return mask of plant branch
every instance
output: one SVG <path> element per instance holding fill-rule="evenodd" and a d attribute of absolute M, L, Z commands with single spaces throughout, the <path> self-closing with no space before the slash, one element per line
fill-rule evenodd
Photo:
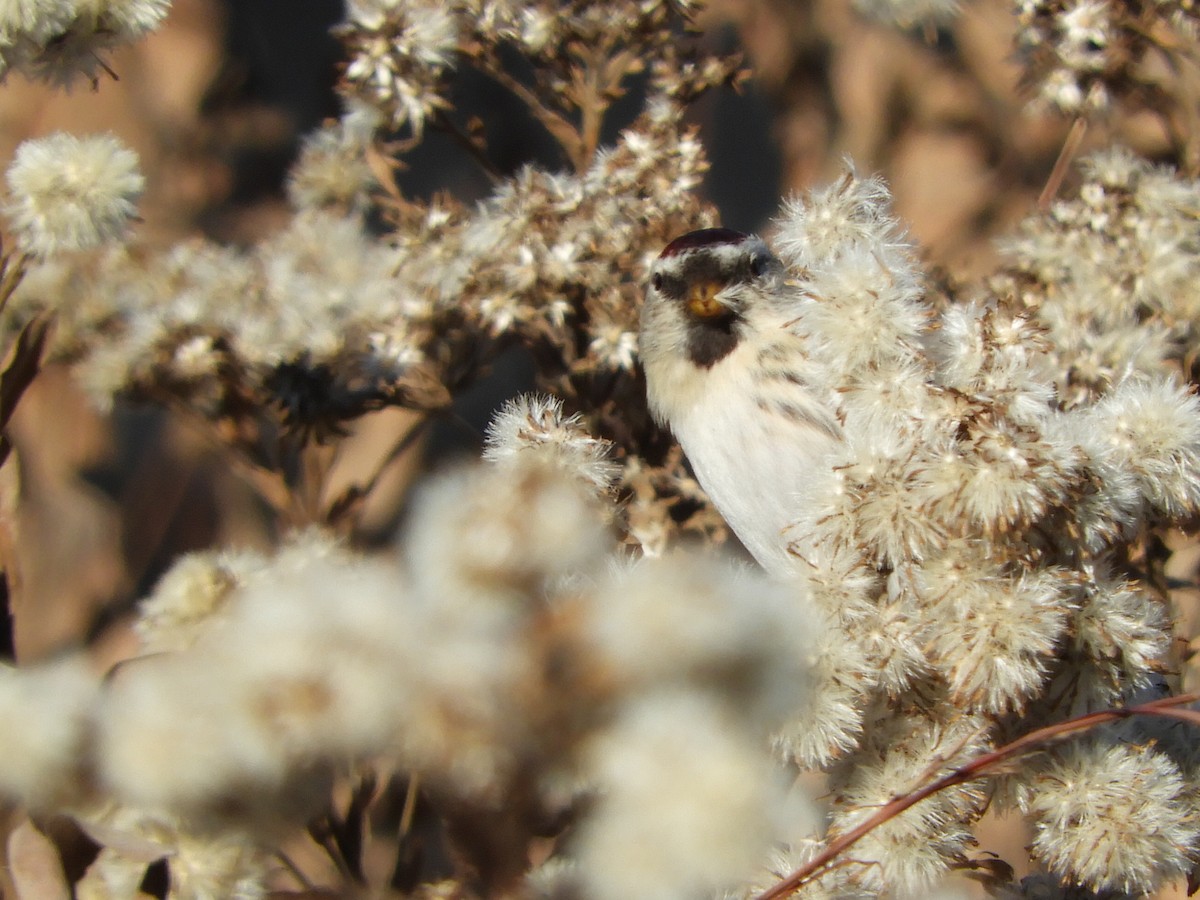
<path fill-rule="evenodd" d="M 340 495 L 332 501 L 324 514 L 324 520 L 331 525 L 339 525 L 350 515 L 359 511 L 362 505 L 394 462 L 413 446 L 421 436 L 430 421 L 429 417 L 422 416 L 405 430 L 377 463 L 365 479 L 350 485 L 342 491 Z"/>
<path fill-rule="evenodd" d="M 478 62 L 483 71 L 511 92 L 527 106 L 531 112 L 561 145 L 576 171 L 584 171 L 590 159 L 586 152 L 583 139 L 575 125 L 564 116 L 547 106 L 537 94 L 499 66 L 482 57 Z"/>
<path fill-rule="evenodd" d="M 1154 701 L 1144 704 L 1090 713 L 1033 731 L 1009 743 L 980 755 L 964 765 L 905 795 L 894 798 L 856 826 L 835 839 L 818 855 L 775 885 L 757 896 L 754 900 L 778 900 L 792 894 L 831 865 L 843 853 L 868 833 L 929 797 L 946 789 L 989 775 L 1004 762 L 1023 754 L 1038 751 L 1057 741 L 1103 724 L 1140 715 L 1158 715 L 1200 726 L 1200 712 L 1173 708 L 1200 700 L 1200 694 L 1193 693 Z"/>
<path fill-rule="evenodd" d="M 439 108 L 435 112 L 432 122 L 433 126 L 449 136 L 467 152 L 480 166 L 493 184 L 497 184 L 503 179 L 504 175 L 486 154 L 486 147 L 481 139 L 461 129 L 449 116 L 444 110 Z"/>
<path fill-rule="evenodd" d="M 14 255 L 10 253 L 0 257 L 0 313 L 5 309 L 9 300 L 22 280 L 28 268 L 30 261 L 29 255 L 25 253 Z"/>
<path fill-rule="evenodd" d="M 1087 131 L 1087 120 L 1079 116 L 1072 124 L 1049 177 L 1037 200 L 1037 206 L 1040 211 L 1046 211 L 1057 194 Z"/>

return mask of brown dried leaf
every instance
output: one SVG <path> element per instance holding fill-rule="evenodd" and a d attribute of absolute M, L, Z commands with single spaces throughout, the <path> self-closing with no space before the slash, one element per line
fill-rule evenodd
<path fill-rule="evenodd" d="M 21 397 L 38 373 L 49 327 L 54 317 L 49 313 L 42 313 L 32 318 L 20 332 L 10 353 L 8 364 L 0 375 L 0 431 L 6 428 Z M 6 460 L 11 450 L 11 444 L 6 435 L 0 435 L 0 465 Z"/>
<path fill-rule="evenodd" d="M 17 892 L 17 900 L 71 900 L 71 894 L 56 846 L 28 818 L 11 832 L 7 844 L 8 863 L 11 876 Z"/>

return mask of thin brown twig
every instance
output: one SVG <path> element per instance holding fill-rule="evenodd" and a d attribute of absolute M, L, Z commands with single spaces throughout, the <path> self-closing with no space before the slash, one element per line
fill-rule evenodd
<path fill-rule="evenodd" d="M 284 521 L 291 523 L 302 520 L 297 507 L 297 499 L 281 472 L 272 468 L 265 467 L 254 460 L 247 448 L 237 441 L 231 429 L 222 427 L 222 423 L 211 421 L 185 403 L 168 398 L 167 406 L 178 414 L 180 421 L 190 427 L 229 462 L 232 473 L 243 480 Z"/>
<path fill-rule="evenodd" d="M 299 483 L 295 491 L 306 524 L 318 521 L 320 517 L 320 500 L 334 456 L 334 449 L 308 437 L 298 449 Z"/>
<path fill-rule="evenodd" d="M 344 879 L 353 882 L 355 878 L 353 871 L 343 856 L 339 845 L 334 836 L 329 813 L 319 819 L 309 823 L 307 830 L 310 837 L 326 854 Z"/>
<path fill-rule="evenodd" d="M 1037 206 L 1040 211 L 1046 211 L 1057 194 L 1087 131 L 1087 119 L 1078 116 L 1073 123 L 1068 133 L 1049 177 L 1037 200 Z"/>
<path fill-rule="evenodd" d="M 312 891 L 314 887 L 313 883 L 293 860 L 282 849 L 276 848 L 272 851 L 272 855 L 278 860 L 297 882 L 301 888 L 307 891 Z"/>
<path fill-rule="evenodd" d="M 837 858 L 868 833 L 927 798 L 948 788 L 984 777 L 1013 757 L 1040 750 L 1051 743 L 1106 723 L 1140 715 L 1158 715 L 1200 726 L 1200 712 L 1173 709 L 1178 706 L 1200 701 L 1200 694 L 1193 693 L 1154 701 L 1136 706 L 1094 712 L 1038 729 L 1000 747 L 982 754 L 960 767 L 914 791 L 894 798 L 856 826 L 833 840 L 822 852 L 775 885 L 758 895 L 754 900 L 778 900 L 792 894 L 835 862 Z"/>
<path fill-rule="evenodd" d="M 580 137 L 582 144 L 582 152 L 589 158 L 593 156 L 599 143 L 604 113 L 607 107 L 603 97 L 603 91 L 609 86 L 601 84 L 603 64 L 605 53 L 601 50 L 589 54 L 576 81 L 579 93 L 575 99 L 581 111 Z"/>
<path fill-rule="evenodd" d="M 347 487 L 339 497 L 335 498 L 324 512 L 324 520 L 331 525 L 336 525 L 361 506 L 375 489 L 393 464 L 407 451 L 411 449 L 431 421 L 428 416 L 421 416 L 398 437 L 364 480 Z"/>
<path fill-rule="evenodd" d="M 486 149 L 481 141 L 464 131 L 456 124 L 444 110 L 436 109 L 432 122 L 433 126 L 449 136 L 467 152 L 480 166 L 493 184 L 497 184 L 503 179 L 504 174 L 486 154 Z"/>
<path fill-rule="evenodd" d="M 8 302 L 23 279 L 30 261 L 29 255 L 23 252 L 15 255 L 8 254 L 0 258 L 0 313 L 6 308 Z"/>
<path fill-rule="evenodd" d="M 420 775 L 414 772 L 410 777 L 406 790 L 404 802 L 399 825 L 399 834 L 401 838 L 408 834 L 411 830 L 415 815 L 420 789 Z"/>
<path fill-rule="evenodd" d="M 537 94 L 501 67 L 480 59 L 479 64 L 484 72 L 512 93 L 528 107 L 530 111 L 562 146 L 576 171 L 582 171 L 590 160 L 584 152 L 582 139 L 576 126 L 565 117 L 549 107 Z"/>

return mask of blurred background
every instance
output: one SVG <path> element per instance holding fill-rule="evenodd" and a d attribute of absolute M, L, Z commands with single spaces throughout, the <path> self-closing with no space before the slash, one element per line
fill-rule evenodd
<path fill-rule="evenodd" d="M 935 276 L 953 290 L 989 272 L 998 260 L 995 241 L 1034 209 L 1072 126 L 1064 117 L 1029 113 L 1013 53 L 1016 23 L 1008 0 L 971 1 L 952 26 L 905 31 L 872 23 L 857 15 L 848 0 L 713 0 L 699 21 L 704 39 L 723 52 L 740 51 L 750 75 L 740 89 L 712 93 L 690 110 L 712 164 L 703 191 L 729 228 L 766 232 L 782 197 L 837 177 L 847 164 L 888 178 L 900 214 Z M 199 237 L 248 247 L 283 226 L 290 214 L 282 185 L 304 134 L 341 111 L 336 86 L 342 54 L 329 29 L 343 18 L 342 0 L 174 0 L 166 27 L 108 60 L 118 77 L 63 93 L 11 77 L 0 88 L 0 165 L 6 166 L 20 140 L 61 129 L 80 134 L 111 130 L 139 152 L 147 182 L 137 239 L 154 247 Z M 101 665 L 130 655 L 135 645 L 129 626 L 136 602 L 180 553 L 218 545 L 270 546 L 272 520 L 205 435 L 159 411 L 125 403 L 104 416 L 89 406 L 64 369 L 49 367 L 22 400 L 12 431 L 21 464 L 0 470 L 9 481 L 0 496 L 16 504 L 13 551 L 24 564 L 11 594 L 22 606 L 0 621 L 0 653 L 28 663 L 86 643 Z M 492 375 L 460 397 L 453 420 L 431 431 L 419 452 L 401 458 L 363 516 L 363 543 L 388 541 L 403 518 L 404 498 L 415 473 L 473 451 L 491 411 L 531 382 L 531 366 L 517 354 L 502 358 Z M 466 71 L 454 81 L 454 119 L 463 124 L 476 115 L 487 123 L 491 161 L 506 174 L 528 163 L 557 167 L 556 145 L 505 91 L 481 75 Z M 469 202 L 489 190 L 487 175 L 444 135 L 433 133 L 405 159 L 398 183 L 409 196 L 428 197 L 443 190 Z M 1118 111 L 1105 122 L 1090 124 L 1079 151 L 1122 142 L 1151 160 L 1171 157 L 1170 143 L 1157 117 Z M 391 409 L 362 418 L 337 467 L 344 480 L 376 463 L 411 421 L 407 412 Z M 1200 551 L 1182 538 L 1172 564 L 1179 579 L 1194 579 Z M 610 139 L 638 108 L 635 83 L 608 125 Z M 990 847 L 1022 846 L 1022 833 L 997 834 Z"/>

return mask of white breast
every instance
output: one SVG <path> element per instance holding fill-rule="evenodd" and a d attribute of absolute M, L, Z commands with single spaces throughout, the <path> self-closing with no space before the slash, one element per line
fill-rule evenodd
<path fill-rule="evenodd" d="M 805 384 L 800 373 L 777 364 L 765 364 L 763 348 L 748 340 L 701 376 L 701 389 L 692 393 L 691 402 L 672 411 L 670 422 L 702 486 L 749 552 L 770 573 L 783 578 L 800 571 L 801 562 L 788 549 L 789 540 L 803 539 L 805 521 L 814 514 L 814 502 L 834 488 L 834 458 L 841 443 L 840 428 L 828 405 Z"/>

